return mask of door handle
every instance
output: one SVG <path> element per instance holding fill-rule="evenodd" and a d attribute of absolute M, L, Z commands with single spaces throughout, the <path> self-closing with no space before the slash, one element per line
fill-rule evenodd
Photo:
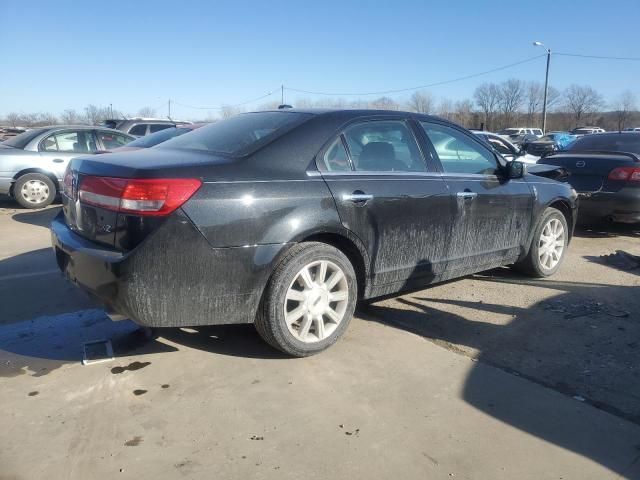
<path fill-rule="evenodd" d="M 477 197 L 477 193 L 473 192 L 465 191 L 461 192 L 457 192 L 457 197 L 466 200 L 472 200 Z"/>
<path fill-rule="evenodd" d="M 354 203 L 361 203 L 363 204 L 370 200 L 374 198 L 372 194 L 366 194 L 363 192 L 357 191 L 350 194 L 344 194 L 342 197 L 343 201 L 350 201 Z"/>
<path fill-rule="evenodd" d="M 62 163 L 65 161 L 62 159 L 53 159 L 53 162 L 56 163 Z"/>

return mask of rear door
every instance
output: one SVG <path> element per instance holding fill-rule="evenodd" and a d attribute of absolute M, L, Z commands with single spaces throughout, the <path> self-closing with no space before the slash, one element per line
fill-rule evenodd
<path fill-rule="evenodd" d="M 454 221 L 451 240 L 445 255 L 449 258 L 449 275 L 456 276 L 501 265 L 508 259 L 518 255 L 525 244 L 532 223 L 533 195 L 531 188 L 524 179 L 506 179 L 494 153 L 471 134 L 452 126 L 430 121 L 420 122 L 429 143 L 438 159 L 454 205 Z"/>
<path fill-rule="evenodd" d="M 415 137 L 416 127 L 408 119 L 395 117 L 359 120 L 345 128 L 317 158 L 318 167 L 333 195 L 343 225 L 357 236 L 367 248 L 370 258 L 374 286 L 387 286 L 389 292 L 408 286 L 410 281 L 418 285 L 428 283 L 439 277 L 446 267 L 446 255 L 452 219 L 451 199 L 447 187 L 440 174 L 429 168 Z"/>
<path fill-rule="evenodd" d="M 94 153 L 96 150 L 96 140 L 94 134 L 91 130 L 70 130 L 57 131 L 46 137 L 41 141 L 38 147 L 40 155 L 45 161 L 49 170 L 55 173 L 56 177 L 61 180 L 69 160 L 74 157 L 84 154 Z"/>

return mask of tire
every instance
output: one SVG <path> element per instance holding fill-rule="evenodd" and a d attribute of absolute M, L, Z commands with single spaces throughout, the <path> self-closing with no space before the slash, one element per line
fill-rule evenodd
<path fill-rule="evenodd" d="M 255 322 L 255 327 L 262 338 L 273 347 L 291 356 L 304 357 L 321 352 L 335 343 L 346 330 L 354 313 L 357 297 L 357 283 L 354 269 L 347 257 L 339 250 L 327 244 L 316 242 L 305 242 L 293 246 L 286 254 L 274 271 L 264 292 Z M 324 281 L 317 281 L 323 269 L 324 262 Z M 306 269 L 308 276 L 302 272 Z"/>
<path fill-rule="evenodd" d="M 15 182 L 13 188 L 13 198 L 23 207 L 29 209 L 36 209 L 43 208 L 51 204 L 55 198 L 57 192 L 55 184 L 48 176 L 37 173 L 31 173 L 20 176 Z"/>
<path fill-rule="evenodd" d="M 515 265 L 516 269 L 534 278 L 542 278 L 551 276 L 559 269 L 564 259 L 568 245 L 569 231 L 566 219 L 560 211 L 551 207 L 547 207 L 541 216 L 535 230 L 531 246 L 526 257 Z M 549 245 L 548 241 L 552 241 L 552 246 L 548 246 L 544 251 L 545 243 Z M 546 239 L 552 238 L 551 240 L 543 240 L 543 232 Z M 543 255 L 547 252 L 547 256 Z"/>

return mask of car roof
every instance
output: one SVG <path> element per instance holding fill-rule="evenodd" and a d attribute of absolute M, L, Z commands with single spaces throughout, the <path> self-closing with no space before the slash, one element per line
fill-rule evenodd
<path fill-rule="evenodd" d="M 317 116 L 321 116 L 337 114 L 345 118 L 355 118 L 369 116 L 407 116 L 419 118 L 446 121 L 451 124 L 456 124 L 437 116 L 413 112 L 398 110 L 370 109 L 351 109 L 329 108 L 288 108 L 285 109 L 258 111 L 242 113 L 240 115 L 269 112 L 274 113 L 296 113 L 309 114 Z"/>

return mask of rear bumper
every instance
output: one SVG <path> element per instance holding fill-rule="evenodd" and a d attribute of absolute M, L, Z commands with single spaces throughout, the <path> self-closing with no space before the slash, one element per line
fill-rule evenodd
<path fill-rule="evenodd" d="M 212 248 L 183 212 L 179 211 L 167 219 L 165 223 L 132 251 L 124 253 L 90 242 L 72 231 L 65 223 L 62 214 L 55 218 L 51 225 L 52 243 L 59 267 L 68 279 L 105 305 L 110 314 L 128 318 L 145 327 L 173 327 L 253 322 L 262 292 L 271 272 L 272 266 L 284 245 L 268 245 L 231 248 Z"/>
<path fill-rule="evenodd" d="M 626 188 L 616 192 L 599 192 L 584 194 L 579 194 L 579 215 L 581 220 L 590 219 L 607 220 L 624 223 L 633 223 L 640 222 L 640 188 Z"/>

